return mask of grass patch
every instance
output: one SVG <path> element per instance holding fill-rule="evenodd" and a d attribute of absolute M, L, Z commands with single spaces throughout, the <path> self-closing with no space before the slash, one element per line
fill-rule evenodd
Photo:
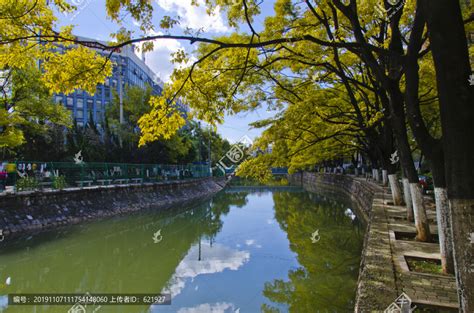
<path fill-rule="evenodd" d="M 409 257 L 405 256 L 406 261 L 408 265 L 410 271 L 423 273 L 432 274 L 444 275 L 442 271 L 441 262 L 440 260 L 436 259 L 427 259 L 423 258 Z"/>

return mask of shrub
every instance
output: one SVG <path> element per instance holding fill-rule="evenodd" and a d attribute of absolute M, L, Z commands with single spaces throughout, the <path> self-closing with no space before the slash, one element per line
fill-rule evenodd
<path fill-rule="evenodd" d="M 65 176 L 56 176 L 58 177 L 54 177 L 52 183 L 52 187 L 55 189 L 59 189 L 59 190 L 63 189 L 67 187 L 67 184 Z"/>
<path fill-rule="evenodd" d="M 26 176 L 28 177 L 23 177 L 19 179 L 16 183 L 16 187 L 18 191 L 32 190 L 37 189 L 39 185 L 37 179 L 34 177 L 30 177 Z"/>

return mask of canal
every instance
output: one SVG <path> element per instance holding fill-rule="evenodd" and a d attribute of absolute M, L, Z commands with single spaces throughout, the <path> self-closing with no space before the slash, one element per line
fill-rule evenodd
<path fill-rule="evenodd" d="M 172 293 L 172 305 L 132 306 L 119 305 L 86 306 L 86 312 L 173 312 L 186 313 L 209 312 L 347 312 L 353 309 L 364 231 L 357 218 L 351 212 L 347 203 L 331 200 L 307 192 L 297 187 L 255 187 L 244 186 L 227 188 L 208 200 L 159 212 L 144 210 L 132 215 L 122 216 L 17 239 L 13 242 L 0 242 L 0 312 L 71 312 L 71 306 L 34 306 L 8 305 L 7 295 L 13 293 Z"/>

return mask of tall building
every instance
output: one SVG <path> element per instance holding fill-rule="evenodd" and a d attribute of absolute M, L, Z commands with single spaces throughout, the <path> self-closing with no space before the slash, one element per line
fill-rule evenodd
<path fill-rule="evenodd" d="M 78 90 L 68 95 L 60 94 L 56 94 L 54 99 L 56 103 L 61 103 L 67 107 L 72 113 L 74 119 L 78 126 L 86 125 L 91 117 L 97 126 L 101 127 L 105 117 L 105 109 L 112 101 L 113 96 L 112 89 L 119 95 L 119 84 L 122 80 L 122 91 L 125 96 L 125 86 L 138 86 L 145 89 L 148 84 L 152 89 L 152 94 L 157 95 L 161 94 L 163 89 L 163 83 L 153 71 L 135 54 L 133 44 L 122 48 L 114 53 L 111 58 L 113 65 L 113 75 L 107 78 L 104 84 L 97 85 L 97 89 L 95 94 L 91 95 L 82 90 Z M 108 51 L 104 52 L 100 50 L 94 49 L 103 55 L 108 55 Z M 86 38 L 79 38 L 82 40 L 94 41 L 94 40 Z"/>

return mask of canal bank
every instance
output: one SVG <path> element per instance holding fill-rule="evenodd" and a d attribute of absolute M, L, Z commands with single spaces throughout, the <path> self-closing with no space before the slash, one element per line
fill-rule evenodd
<path fill-rule="evenodd" d="M 413 301 L 413 305 L 430 309 L 434 312 L 456 312 L 458 307 L 455 278 L 449 275 L 433 274 L 417 272 L 410 269 L 407 260 L 411 258 L 436 260 L 440 259 L 439 247 L 438 243 L 422 243 L 400 237 L 401 234 L 414 237 L 416 233 L 414 225 L 406 220 L 406 207 L 393 205 L 389 188 L 380 185 L 362 178 L 349 175 L 335 174 L 311 173 L 304 172 L 290 175 L 289 182 L 303 186 L 306 190 L 327 195 L 344 196 L 351 200 L 358 215 L 367 222 L 356 295 L 355 312 L 382 312 L 399 296 L 403 293 Z M 435 210 L 432 204 L 427 210 L 432 234 L 437 234 Z"/>
<path fill-rule="evenodd" d="M 165 209 L 173 205 L 183 204 L 211 196 L 224 188 L 226 183 L 225 178 L 203 178 L 178 181 L 168 181 L 156 183 L 150 183 L 87 187 L 79 188 L 69 188 L 62 190 L 51 190 L 24 192 L 0 196 L 0 228 L 4 240 L 27 233 L 40 231 L 102 218 L 140 210 L 146 208 L 153 208 L 158 210 Z"/>

